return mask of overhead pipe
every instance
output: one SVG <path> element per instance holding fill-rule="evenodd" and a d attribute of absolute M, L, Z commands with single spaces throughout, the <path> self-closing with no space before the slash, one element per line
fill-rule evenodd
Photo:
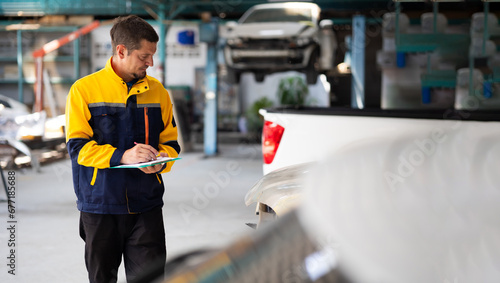
<path fill-rule="evenodd" d="M 47 54 L 57 49 L 66 44 L 71 42 L 80 37 L 90 32 L 100 26 L 101 24 L 100 20 L 96 20 L 91 23 L 58 39 L 56 39 L 46 44 L 39 49 L 35 50 L 32 54 L 35 59 L 35 107 L 34 111 L 39 112 L 43 110 L 43 57 Z"/>

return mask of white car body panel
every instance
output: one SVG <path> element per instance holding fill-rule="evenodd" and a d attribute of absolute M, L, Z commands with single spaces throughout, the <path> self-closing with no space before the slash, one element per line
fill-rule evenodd
<path fill-rule="evenodd" d="M 497 218 L 500 213 L 500 176 L 498 172 L 500 151 L 500 122 L 456 121 L 416 121 L 405 128 L 396 121 L 386 135 L 362 139 L 338 150 L 322 159 L 311 171 L 305 186 L 303 204 L 300 208 L 299 218 L 307 231 L 316 241 L 334 247 L 348 278 L 353 282 L 419 283 L 424 282 L 496 282 L 500 276 L 500 270 L 497 264 L 500 259 L 500 223 Z"/>
<path fill-rule="evenodd" d="M 410 133 L 416 131 L 436 131 L 436 134 L 445 129 L 459 127 L 463 123 L 469 123 L 473 121 L 433 119 L 419 119 L 384 117 L 345 116 L 339 115 L 319 115 L 276 113 L 260 110 L 265 120 L 275 122 L 284 127 L 284 132 L 272 164 L 263 164 L 263 173 L 267 174 L 277 169 L 296 164 L 316 161 L 333 152 L 356 143 L 380 137 L 389 137 L 404 133 Z M 479 125 L 493 126 L 491 122 L 475 122 Z"/>

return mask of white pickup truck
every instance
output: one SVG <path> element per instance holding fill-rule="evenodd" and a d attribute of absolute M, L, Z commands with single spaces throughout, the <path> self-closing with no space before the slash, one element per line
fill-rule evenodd
<path fill-rule="evenodd" d="M 304 189 L 302 180 L 308 175 L 313 164 L 328 157 L 369 142 L 383 140 L 390 144 L 398 137 L 413 135 L 417 137 L 405 145 L 407 154 L 397 156 L 385 157 L 393 164 L 399 164 L 392 173 L 384 176 L 380 175 L 387 182 L 395 186 L 403 182 L 406 176 L 410 175 L 440 148 L 448 146 L 451 139 L 459 140 L 465 150 L 478 145 L 471 142 L 472 138 L 463 140 L 468 135 L 486 137 L 496 135 L 500 127 L 500 112 L 493 110 L 480 110 L 476 109 L 464 110 L 389 110 L 375 109 L 369 110 L 338 108 L 283 108 L 261 109 L 260 113 L 265 119 L 262 137 L 263 161 L 264 177 L 250 189 L 245 198 L 246 205 L 257 204 L 256 212 L 259 217 L 259 225 L 272 219 L 277 216 L 281 217 L 294 208 L 301 202 Z M 461 157 L 461 153 L 456 151 L 457 158 Z M 473 160 L 477 165 L 482 160 Z M 367 157 L 366 162 L 373 162 Z M 377 152 L 378 148 L 374 147 L 373 151 Z M 350 175 L 356 175 L 355 171 Z"/>
<path fill-rule="evenodd" d="M 294 70 L 305 73 L 307 82 L 315 85 L 318 75 L 333 70 L 336 66 L 334 61 L 337 48 L 337 41 L 332 26 L 332 20 L 320 20 L 320 7 L 313 3 L 288 2 L 286 3 L 270 3 L 255 5 L 244 14 L 237 23 L 229 22 L 226 34 L 226 45 L 224 49 L 224 55 L 228 70 L 228 80 L 235 83 L 239 82 L 241 72 L 253 72 L 257 81 L 263 81 L 265 75 L 276 72 Z"/>
<path fill-rule="evenodd" d="M 339 108 L 318 108 L 308 107 L 299 109 L 291 108 L 276 108 L 259 111 L 265 119 L 262 140 L 264 165 L 263 166 L 264 175 L 278 169 L 297 164 L 316 161 L 328 154 L 346 146 L 375 137 L 388 137 L 407 132 L 427 129 L 429 136 L 415 142 L 415 146 L 420 146 L 425 150 L 425 146 L 431 146 L 428 141 L 432 139 L 432 132 L 457 127 L 463 122 L 500 123 L 500 112 L 493 110 L 384 110 L 379 109 L 367 110 Z"/>
<path fill-rule="evenodd" d="M 499 245 L 500 228 L 497 217 L 500 205 L 498 162 L 500 151 L 500 113 L 496 110 L 469 109 L 465 110 L 366 110 L 305 108 L 301 109 L 280 108 L 261 111 L 266 120 L 263 136 L 265 168 L 266 175 L 250 190 L 245 199 L 247 205 L 258 203 L 259 224 L 268 225 L 277 221 L 268 221 L 278 216 L 278 221 L 298 212 L 306 231 L 325 247 L 330 247 L 350 282 L 487 282 L 499 277 L 499 269 L 490 264 L 493 258 L 500 258 L 499 251 L 491 248 Z M 304 162 L 316 160 L 314 164 Z"/>

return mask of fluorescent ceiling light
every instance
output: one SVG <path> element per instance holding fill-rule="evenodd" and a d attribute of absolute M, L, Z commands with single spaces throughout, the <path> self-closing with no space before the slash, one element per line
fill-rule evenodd
<path fill-rule="evenodd" d="M 6 26 L 6 30 L 35 30 L 40 28 L 40 24 L 13 24 Z"/>

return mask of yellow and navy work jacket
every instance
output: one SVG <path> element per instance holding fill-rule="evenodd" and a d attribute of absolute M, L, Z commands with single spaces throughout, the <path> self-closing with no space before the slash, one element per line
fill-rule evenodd
<path fill-rule="evenodd" d="M 177 129 L 173 114 L 172 104 L 169 94 L 159 81 L 149 76 L 139 80 L 129 89 L 126 84 L 113 70 L 110 59 L 103 69 L 80 79 L 72 86 L 67 98 L 66 111 L 66 134 L 67 146 L 72 162 L 73 181 L 77 200 L 77 206 L 80 211 L 102 214 L 124 214 L 145 212 L 163 205 L 164 184 L 160 174 L 171 170 L 173 162 L 166 163 L 162 171 L 155 174 L 146 174 L 138 169 L 110 169 L 109 167 L 119 165 L 124 152 L 138 143 L 150 144 L 160 152 L 166 152 L 171 157 L 177 157 L 180 151 L 180 147 L 177 141 Z"/>

